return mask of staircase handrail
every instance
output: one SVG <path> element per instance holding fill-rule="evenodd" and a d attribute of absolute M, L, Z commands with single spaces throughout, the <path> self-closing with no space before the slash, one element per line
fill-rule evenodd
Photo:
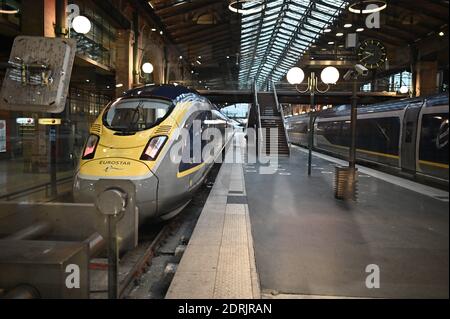
<path fill-rule="evenodd" d="M 272 79 L 272 83 L 275 100 L 277 108 L 281 115 L 281 119 L 283 127 L 286 140 L 288 146 L 289 154 L 291 145 L 289 139 L 285 123 L 285 119 L 283 107 L 279 104 L 278 96 L 277 95 L 276 84 Z"/>

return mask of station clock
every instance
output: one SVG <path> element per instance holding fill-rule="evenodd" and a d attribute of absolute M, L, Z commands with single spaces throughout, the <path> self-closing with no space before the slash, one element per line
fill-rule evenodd
<path fill-rule="evenodd" d="M 360 63 L 369 69 L 374 69 L 378 68 L 384 64 L 386 60 L 387 56 L 386 48 L 380 41 L 372 39 L 364 40 L 360 45 L 358 49 L 358 59 Z"/>

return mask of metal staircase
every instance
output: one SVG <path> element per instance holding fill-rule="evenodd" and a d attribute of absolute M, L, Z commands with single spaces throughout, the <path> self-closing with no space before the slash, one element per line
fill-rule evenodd
<path fill-rule="evenodd" d="M 260 93 L 258 96 L 261 118 L 262 133 L 265 138 L 263 142 L 263 151 L 265 150 L 266 155 L 274 155 L 289 156 L 290 152 L 285 130 L 284 121 L 281 113 L 278 109 L 278 105 L 275 94 Z"/>
<path fill-rule="evenodd" d="M 278 102 L 275 86 L 273 83 L 273 92 L 267 92 L 259 93 L 255 84 L 254 89 L 254 102 L 251 107 L 248 120 L 248 127 L 259 128 L 257 136 L 258 138 L 258 148 L 262 154 L 271 155 L 286 156 L 290 156 L 290 146 L 288 142 L 287 134 L 284 122 L 284 116 L 282 108 Z"/>

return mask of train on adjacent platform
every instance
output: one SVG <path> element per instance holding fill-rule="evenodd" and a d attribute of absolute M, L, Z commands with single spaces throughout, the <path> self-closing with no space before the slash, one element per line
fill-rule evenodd
<path fill-rule="evenodd" d="M 139 210 L 139 222 L 149 219 L 167 219 L 179 213 L 191 199 L 194 191 L 201 185 L 215 161 L 222 153 L 234 134 L 234 123 L 222 113 L 207 99 L 201 96 L 195 91 L 179 85 L 152 85 L 130 90 L 121 97 L 107 106 L 92 125 L 76 174 L 73 188 L 75 200 L 79 202 L 94 202 L 95 186 L 98 181 L 110 181 L 113 188 L 116 180 L 128 180 L 134 183 L 136 191 L 136 203 Z M 207 144 L 201 135 L 207 128 L 216 128 L 215 132 L 220 132 L 221 138 L 213 138 L 210 142 L 215 144 L 209 147 L 215 150 L 206 158 L 195 159 L 193 153 L 194 146 L 199 140 L 201 151 Z M 188 132 L 188 137 L 183 139 L 183 132 Z M 177 158 L 174 154 L 182 155 Z"/>
<path fill-rule="evenodd" d="M 419 179 L 435 181 L 448 187 L 449 175 L 449 97 L 447 93 L 429 97 L 406 99 L 358 107 L 357 132 L 357 160 L 364 163 L 381 165 L 398 171 Z M 348 157 L 351 134 L 350 129 L 350 105 L 344 105 L 314 113 L 314 149 L 343 158 Z M 286 126 L 289 138 L 291 143 L 308 147 L 309 113 L 286 118 Z"/>

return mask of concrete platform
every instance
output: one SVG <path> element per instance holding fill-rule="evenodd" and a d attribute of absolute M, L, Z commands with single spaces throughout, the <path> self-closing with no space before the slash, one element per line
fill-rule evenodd
<path fill-rule="evenodd" d="M 277 294 L 303 297 L 326 296 L 344 297 L 409 298 L 449 298 L 448 278 L 449 270 L 448 258 L 449 244 L 449 230 L 448 193 L 437 190 L 361 167 L 359 177 L 359 199 L 357 203 L 346 203 L 335 199 L 333 192 L 334 167 L 342 162 L 322 155 L 313 157 L 314 169 L 311 177 L 307 177 L 307 153 L 293 146 L 291 158 L 280 158 L 277 174 L 263 175 L 258 173 L 259 165 L 252 165 L 244 170 L 248 201 L 255 246 L 256 261 L 263 297 L 272 297 Z M 376 264 L 380 270 L 380 288 L 368 289 L 365 283 L 367 277 L 366 266 Z"/>
<path fill-rule="evenodd" d="M 177 271 L 166 295 L 167 299 L 251 299 L 260 298 L 260 294 L 256 270 L 248 208 L 244 185 L 242 164 L 236 163 L 230 164 L 224 163 L 221 168 L 186 250 L 177 269 Z M 237 156 L 242 161 L 243 134 L 239 135 L 229 149 L 227 156 Z"/>
<path fill-rule="evenodd" d="M 280 157 L 274 167 L 270 168 L 263 164 L 223 164 L 212 191 L 167 294 L 166 298 L 416 298 L 449 298 L 449 230 L 448 193 L 362 167 L 359 168 L 359 200 L 355 204 L 335 200 L 333 192 L 334 166 L 346 163 L 320 154 L 315 154 L 313 176 L 307 177 L 307 153 L 302 149 L 293 146 L 290 158 Z M 369 289 L 366 285 L 367 265 L 377 265 L 380 271 L 380 288 Z M 237 135 L 235 147 L 245 158 L 242 135 Z"/>

